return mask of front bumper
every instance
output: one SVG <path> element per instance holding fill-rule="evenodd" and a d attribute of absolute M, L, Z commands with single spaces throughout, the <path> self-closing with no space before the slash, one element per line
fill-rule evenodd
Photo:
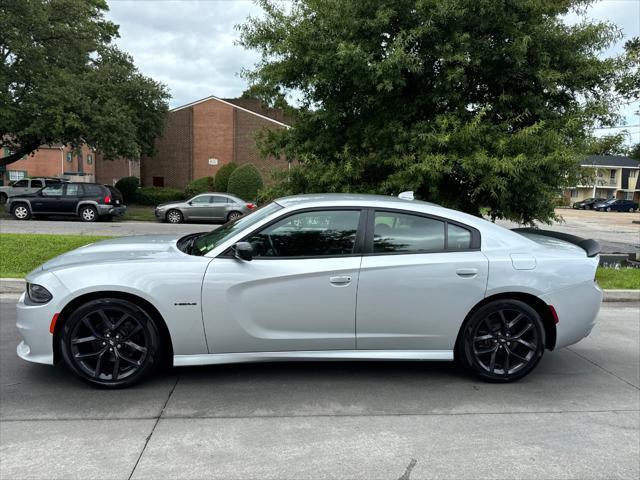
<path fill-rule="evenodd" d="M 126 211 L 126 206 L 120 206 L 102 205 L 98 204 L 98 215 L 106 215 L 119 216 L 123 215 Z"/>
<path fill-rule="evenodd" d="M 53 352 L 53 340 L 52 336 L 49 332 L 50 323 L 55 313 L 55 306 L 48 304 L 31 304 L 25 303 L 26 292 L 21 295 L 16 307 L 17 309 L 17 318 L 16 325 L 22 340 L 17 347 L 17 353 L 20 358 L 32 362 L 51 365 L 54 363 Z"/>

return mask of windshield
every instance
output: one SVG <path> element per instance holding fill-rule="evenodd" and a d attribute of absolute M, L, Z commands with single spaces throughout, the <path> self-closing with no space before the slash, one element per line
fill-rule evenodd
<path fill-rule="evenodd" d="M 198 237 L 194 241 L 191 254 L 200 256 L 204 255 L 222 243 L 233 235 L 257 223 L 283 207 L 276 203 L 272 202 L 250 214 L 239 218 L 238 220 L 228 222 L 217 229 Z"/>

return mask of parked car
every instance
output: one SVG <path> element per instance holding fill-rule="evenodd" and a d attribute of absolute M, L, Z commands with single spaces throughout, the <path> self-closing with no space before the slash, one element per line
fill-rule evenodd
<path fill-rule="evenodd" d="M 57 178 L 45 177 L 35 177 L 33 178 L 26 178 L 13 182 L 8 186 L 0 186 L 0 203 L 5 203 L 9 197 L 19 195 L 33 193 L 48 185 L 64 182 L 65 180 Z"/>
<path fill-rule="evenodd" d="M 73 373 L 90 384 L 113 388 L 129 386 L 149 376 L 156 366 L 167 360 L 177 366 L 289 360 L 452 360 L 456 358 L 479 377 L 496 383 L 521 379 L 535 368 L 545 351 L 572 345 L 591 333 L 603 296 L 594 278 L 599 259 L 599 243 L 560 233 L 535 230 L 509 230 L 477 217 L 424 202 L 371 195 L 329 195 L 315 194 L 281 198 L 246 216 L 207 233 L 136 236 L 101 241 L 56 257 L 27 275 L 27 290 L 17 303 L 17 327 L 22 337 L 16 353 L 25 360 L 45 364 L 64 363 Z"/>
<path fill-rule="evenodd" d="M 171 202 L 158 205 L 155 210 L 155 215 L 158 220 L 173 223 L 181 223 L 187 221 L 218 221 L 227 222 L 238 218 L 256 208 L 255 204 L 247 202 L 232 195 L 221 193 L 211 192 L 197 195 L 185 201 Z"/>
<path fill-rule="evenodd" d="M 121 193 L 114 187 L 90 183 L 64 183 L 58 182 L 49 185 L 34 193 L 9 197 L 5 206 L 6 211 L 11 213 L 17 220 L 25 220 L 37 216 L 78 216 L 82 221 L 91 222 L 101 219 L 110 219 L 114 216 L 123 214 L 126 210 Z"/>
<path fill-rule="evenodd" d="M 606 201 L 606 199 L 602 198 L 596 198 L 593 197 L 582 200 L 583 201 L 573 203 L 572 207 L 575 209 L 583 209 L 588 210 L 593 209 L 595 204 L 601 203 Z"/>
<path fill-rule="evenodd" d="M 618 199 L 610 199 L 603 202 L 598 203 L 594 205 L 594 209 L 600 211 L 605 211 L 632 212 L 638 209 L 638 204 L 630 200 Z"/>

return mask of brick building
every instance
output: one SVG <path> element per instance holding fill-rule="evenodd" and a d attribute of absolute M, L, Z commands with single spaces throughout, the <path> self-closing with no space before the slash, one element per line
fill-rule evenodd
<path fill-rule="evenodd" d="M 129 176 L 134 176 L 140 178 L 140 161 L 123 158 L 119 158 L 112 160 L 105 159 L 101 153 L 97 151 L 96 156 L 95 177 L 97 183 L 109 185 L 114 185 L 121 178 Z"/>
<path fill-rule="evenodd" d="M 50 177 L 63 177 L 74 181 L 95 182 L 96 153 L 93 149 L 85 145 L 77 149 L 67 145 L 55 144 L 57 145 L 43 145 L 31 155 L 25 156 L 20 160 L 0 169 L 0 185 L 6 185 L 11 181 L 15 181 L 25 177 L 45 176 Z M 3 152 L 4 157 L 10 152 Z"/>
<path fill-rule="evenodd" d="M 282 111 L 263 107 L 258 100 L 248 99 L 222 99 L 211 96 L 192 103 L 172 109 L 168 115 L 163 135 L 155 141 L 156 154 L 151 157 L 143 157 L 141 163 L 141 183 L 145 186 L 166 186 L 183 188 L 192 180 L 207 176 L 213 176 L 221 166 L 232 162 L 238 164 L 253 163 L 262 173 L 264 180 L 268 182 L 273 171 L 287 167 L 286 160 L 261 157 L 256 146 L 256 134 L 265 129 L 280 129 L 289 127 Z"/>

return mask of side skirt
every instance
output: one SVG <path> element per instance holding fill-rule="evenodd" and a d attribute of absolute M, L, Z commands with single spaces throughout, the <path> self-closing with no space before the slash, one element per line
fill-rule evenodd
<path fill-rule="evenodd" d="M 453 350 L 361 350 L 331 350 L 325 351 L 257 352 L 187 355 L 174 355 L 173 366 L 188 366 L 222 364 L 261 362 L 300 361 L 389 361 L 395 360 L 400 361 L 422 360 L 429 361 L 450 361 L 454 359 Z"/>

